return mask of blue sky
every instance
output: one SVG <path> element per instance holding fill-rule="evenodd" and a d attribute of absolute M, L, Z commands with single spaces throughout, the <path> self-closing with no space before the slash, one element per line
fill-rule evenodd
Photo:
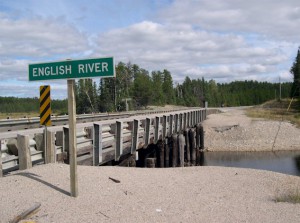
<path fill-rule="evenodd" d="M 54 61 L 69 59 L 83 59 L 97 57 L 113 56 L 116 64 L 120 61 L 134 63 L 150 71 L 168 69 L 172 74 L 174 83 L 181 83 L 187 75 L 192 78 L 198 78 L 213 79 L 218 82 L 228 82 L 238 80 L 250 80 L 278 82 L 279 78 L 283 81 L 292 81 L 292 77 L 289 71 L 297 52 L 299 45 L 300 4 L 299 0 L 254 0 L 250 1 L 234 0 L 123 0 L 95 0 L 91 1 L 67 0 L 1 0 L 0 5 L 0 96 L 39 97 L 39 86 L 50 84 L 52 89 L 52 98 L 65 98 L 67 94 L 66 80 L 41 82 L 28 82 L 28 64 L 32 63 Z"/>

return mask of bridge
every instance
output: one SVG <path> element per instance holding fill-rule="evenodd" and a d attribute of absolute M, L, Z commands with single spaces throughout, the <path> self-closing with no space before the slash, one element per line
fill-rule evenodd
<path fill-rule="evenodd" d="M 84 115 L 77 118 L 79 122 L 76 127 L 77 133 L 77 163 L 83 165 L 92 165 L 97 166 L 109 163 L 114 163 L 127 166 L 136 165 L 137 160 L 143 160 L 144 163 L 148 162 L 155 166 L 183 166 L 185 161 L 195 162 L 198 156 L 199 149 L 203 148 L 204 141 L 203 134 L 203 129 L 199 125 L 213 110 L 201 108 L 194 108 L 186 110 L 153 112 L 130 112 L 115 114 Z M 11 120 L 11 122 L 6 120 L 0 123 L 1 128 L 0 137 L 0 175 L 14 170 L 21 169 L 20 170 L 29 168 L 36 164 L 47 163 L 64 162 L 68 163 L 69 151 L 68 145 L 69 129 L 67 123 L 67 117 L 62 117 L 52 121 L 55 126 L 45 128 L 36 128 L 38 125 L 38 120 L 32 119 L 33 120 L 24 119 L 20 121 Z M 150 153 L 157 150 L 156 157 L 147 155 L 146 150 Z"/>

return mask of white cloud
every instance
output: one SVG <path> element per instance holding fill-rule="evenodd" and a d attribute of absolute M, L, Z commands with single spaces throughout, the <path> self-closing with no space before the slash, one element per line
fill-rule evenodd
<path fill-rule="evenodd" d="M 87 37 L 71 26 L 65 23 L 59 18 L 55 19 L 38 17 L 29 19 L 22 19 L 14 20 L 3 14 L 0 17 L 0 34 L 1 32 L 0 41 L 1 42 L 0 49 L 0 56 L 5 57 L 29 57 L 36 58 L 47 57 L 57 55 L 70 55 L 77 54 L 88 49 L 88 44 Z"/>
<path fill-rule="evenodd" d="M 80 32 L 74 27 L 59 18 L 44 18 L 40 17 L 28 18 L 14 18 L 3 13 L 0 16 L 0 69 L 0 96 L 7 96 L 11 95 L 28 97 L 30 96 L 37 97 L 39 85 L 44 85 L 40 82 L 28 83 L 28 64 L 36 62 L 43 62 L 77 57 L 81 55 L 89 55 L 91 52 L 88 37 L 84 34 Z M 59 88 L 62 83 L 54 82 L 54 97 L 59 98 L 66 97 L 66 94 Z"/>
<path fill-rule="evenodd" d="M 149 21 L 145 21 L 126 28 L 113 30 L 99 36 L 98 44 L 101 55 L 115 55 L 116 59 L 120 61 L 130 61 L 150 70 L 160 70 L 165 68 L 171 71 L 174 80 L 181 81 L 184 79 L 184 75 L 190 75 L 194 78 L 201 78 L 202 76 L 216 79 L 223 78 L 227 75 L 227 81 L 232 77 L 234 81 L 236 78 L 245 79 L 256 74 L 266 74 L 270 75 L 281 63 L 286 62 L 289 58 L 285 51 L 280 49 L 272 42 L 269 43 L 264 40 L 257 40 L 249 42 L 244 36 L 230 33 L 226 34 L 214 32 L 203 31 L 196 29 L 189 25 L 181 26 L 180 30 L 170 24 L 164 25 Z M 258 80 L 264 81 L 265 75 L 258 75 Z M 290 43 L 285 45 L 290 48 Z"/>
<path fill-rule="evenodd" d="M 289 0 L 285 1 L 277 0 L 254 0 L 250 1 L 230 0 L 226 1 L 220 0 L 214 0 L 213 2 L 209 0 L 187 1 L 176 0 L 173 5 L 160 13 L 160 18 L 161 20 L 171 24 L 178 23 L 191 24 L 205 30 L 216 30 L 228 32 L 242 32 L 247 33 L 247 32 L 265 35 L 269 38 L 276 38 L 280 40 L 287 40 L 297 42 L 300 35 L 300 30 L 297 28 L 300 21 L 300 2 L 297 0 Z"/>
<path fill-rule="evenodd" d="M 72 1 L 58 1 L 44 2 L 15 0 L 2 3 L 5 7 L 0 7 L 0 95 L 7 95 L 3 89 L 19 95 L 31 95 L 32 92 L 25 93 L 34 86 L 45 83 L 36 82 L 27 86 L 27 69 L 28 63 L 92 57 L 113 56 L 117 62 L 132 62 L 149 71 L 167 69 L 172 73 L 174 82 L 182 82 L 187 74 L 192 78 L 214 79 L 223 82 L 238 80 L 278 81 L 279 76 L 286 81 L 292 80 L 289 70 L 296 55 L 299 42 L 300 4 L 299 0 L 254 0 L 250 1 L 232 0 L 206 0 L 188 1 L 176 0 L 172 1 L 122 0 L 88 2 Z M 52 82 L 56 97 L 65 97 L 65 82 Z"/>

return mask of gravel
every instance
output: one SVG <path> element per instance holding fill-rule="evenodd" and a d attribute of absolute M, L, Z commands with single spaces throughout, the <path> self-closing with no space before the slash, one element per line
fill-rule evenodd
<path fill-rule="evenodd" d="M 7 222 L 30 207 L 37 203 L 41 204 L 40 211 L 33 215 L 29 220 L 37 222 L 195 222 L 299 222 L 300 216 L 300 204 L 275 202 L 276 197 L 291 191 L 300 190 L 300 177 L 292 176 L 268 171 L 222 167 L 196 167 L 153 169 L 114 167 L 98 167 L 78 166 L 78 178 L 79 196 L 75 198 L 69 196 L 70 187 L 69 166 L 65 164 L 48 164 L 36 166 L 28 170 L 15 172 L 0 179 L 0 222 Z M 206 144 L 210 150 L 220 150 L 225 148 L 229 150 L 244 150 L 242 145 L 246 146 L 246 150 L 270 149 L 276 130 L 277 122 L 254 121 L 244 116 L 244 110 L 229 110 L 224 113 L 209 116 L 208 120 L 204 122 Z M 287 141 L 289 148 L 295 148 L 291 141 L 296 144 L 298 139 L 294 137 L 298 130 L 288 123 L 282 123 L 280 127 L 289 132 L 278 133 L 278 139 Z M 276 149 L 284 148 L 284 142 L 274 144 Z M 108 178 L 119 180 L 119 184 Z M 236 114 L 235 118 L 230 118 L 231 114 Z M 223 131 L 214 131 L 219 127 Z M 222 145 L 222 138 L 226 146 Z M 285 135 L 290 139 L 284 139 Z"/>
<path fill-rule="evenodd" d="M 209 115 L 207 120 L 204 121 L 203 125 L 205 132 L 205 146 L 208 151 L 262 151 L 295 150 L 300 150 L 300 129 L 295 127 L 294 125 L 288 122 L 274 121 L 270 121 L 259 119 L 253 119 L 246 116 L 243 108 L 238 109 L 236 108 L 224 108 L 221 113 Z"/>

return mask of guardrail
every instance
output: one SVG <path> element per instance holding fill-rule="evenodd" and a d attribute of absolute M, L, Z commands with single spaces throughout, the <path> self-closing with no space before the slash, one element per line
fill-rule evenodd
<path fill-rule="evenodd" d="M 164 110 L 160 111 L 148 110 L 132 111 L 128 112 L 108 113 L 103 113 L 85 114 L 81 114 L 76 116 L 77 123 L 95 122 L 96 121 L 107 120 L 121 118 L 128 117 L 136 115 L 149 114 L 153 114 L 167 112 L 173 112 L 177 111 L 184 110 L 184 108 L 177 108 L 179 109 Z M 14 131 L 16 130 L 37 128 L 44 127 L 40 125 L 40 118 L 38 117 L 27 118 L 11 119 L 8 116 L 8 119 L 1 119 L 0 122 L 0 132 Z M 64 115 L 60 116 L 51 116 L 52 126 L 67 125 L 68 123 L 68 115 Z"/>
<path fill-rule="evenodd" d="M 78 164 L 91 165 L 100 165 L 112 161 L 118 161 L 121 156 L 128 154 L 135 154 L 140 148 L 145 148 L 150 144 L 155 143 L 159 140 L 170 136 L 174 133 L 179 132 L 196 125 L 205 119 L 210 110 L 200 108 L 194 109 L 144 115 L 140 115 L 117 119 L 83 123 L 77 124 L 77 160 Z M 48 163 L 68 161 L 68 125 L 62 126 L 55 126 L 44 129 L 41 128 L 0 133 L 0 151 L 2 151 L 2 162 L 0 162 L 1 167 L 4 173 L 18 169 L 26 169 L 37 163 Z"/>

